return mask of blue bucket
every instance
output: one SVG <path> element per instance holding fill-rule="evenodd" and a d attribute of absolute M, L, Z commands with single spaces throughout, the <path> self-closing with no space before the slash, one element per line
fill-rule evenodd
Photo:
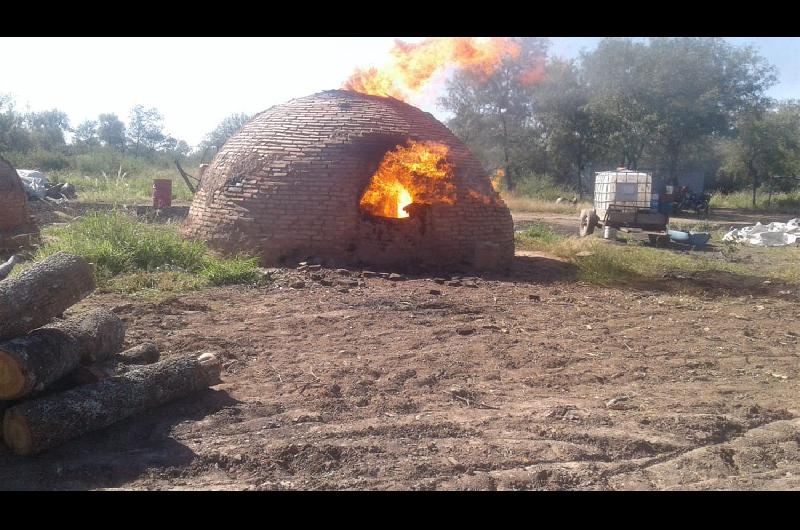
<path fill-rule="evenodd" d="M 711 237 L 711 233 L 700 233 L 670 230 L 668 232 L 670 239 L 674 242 L 691 245 L 697 247 L 705 246 Z"/>

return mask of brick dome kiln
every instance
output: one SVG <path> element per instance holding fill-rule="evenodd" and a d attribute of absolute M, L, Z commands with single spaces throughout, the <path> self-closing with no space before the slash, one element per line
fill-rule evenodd
<path fill-rule="evenodd" d="M 26 245 L 32 237 L 38 235 L 38 229 L 30 213 L 27 202 L 27 195 L 20 179 L 14 167 L 0 156 L 0 251 L 12 251 Z"/>
<path fill-rule="evenodd" d="M 221 148 L 204 173 L 184 227 L 186 235 L 206 240 L 213 247 L 230 252 L 245 250 L 261 256 L 263 264 L 282 264 L 317 257 L 329 262 L 401 267 L 411 265 L 465 266 L 478 269 L 501 268 L 509 264 L 513 256 L 513 223 L 509 210 L 492 187 L 488 174 L 461 141 L 430 114 L 395 99 L 341 90 L 332 90 L 293 100 L 260 113 Z M 378 186 L 378 173 L 391 174 L 395 167 L 403 174 L 397 182 L 389 183 L 401 190 L 382 203 L 365 204 L 369 198 L 391 188 Z M 428 149 L 411 162 L 389 158 L 412 148 Z M 432 160 L 426 170 L 417 162 Z"/>

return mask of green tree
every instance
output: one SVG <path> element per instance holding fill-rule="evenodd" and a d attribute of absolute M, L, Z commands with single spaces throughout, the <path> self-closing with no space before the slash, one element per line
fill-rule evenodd
<path fill-rule="evenodd" d="M 170 135 L 166 134 L 163 138 L 158 145 L 159 150 L 167 153 L 171 153 L 175 151 L 178 144 L 178 140 Z"/>
<path fill-rule="evenodd" d="M 166 134 L 158 146 L 159 151 L 168 155 L 173 159 L 177 157 L 179 158 L 187 156 L 191 150 L 190 146 L 185 141 L 177 139 L 168 134 Z"/>
<path fill-rule="evenodd" d="M 97 128 L 98 122 L 94 120 L 87 120 L 76 126 L 74 133 L 74 142 L 79 146 L 86 148 L 92 148 L 99 145 L 99 140 L 97 132 Z"/>
<path fill-rule="evenodd" d="M 516 185 L 515 176 L 532 165 L 532 155 L 541 145 L 541 135 L 534 122 L 533 91 L 543 72 L 548 44 L 545 39 L 533 38 L 514 38 L 514 43 L 519 46 L 520 54 L 506 54 L 488 78 L 484 71 L 465 68 L 456 72 L 447 84 L 447 94 L 439 100 L 440 106 L 453 114 L 449 124 L 452 130 L 473 149 L 481 155 L 485 163 L 494 167 L 503 167 L 507 189 L 513 191 Z"/>
<path fill-rule="evenodd" d="M 69 119 L 66 113 L 57 109 L 52 109 L 47 111 L 37 112 L 31 112 L 25 115 L 25 122 L 30 132 L 32 140 L 37 146 L 46 151 L 57 150 L 66 146 L 65 133 L 71 131 L 69 123 Z"/>
<path fill-rule="evenodd" d="M 200 145 L 200 149 L 207 149 L 212 147 L 221 148 L 228 139 L 236 133 L 247 123 L 254 117 L 244 113 L 235 113 L 225 118 L 210 132 L 204 138 Z"/>
<path fill-rule="evenodd" d="M 120 120 L 116 114 L 110 113 L 105 114 L 100 114 L 98 118 L 97 133 L 99 139 L 103 145 L 113 148 L 119 151 L 124 151 L 126 136 L 125 124 Z"/>
<path fill-rule="evenodd" d="M 607 131 L 602 115 L 594 110 L 590 103 L 591 97 L 589 89 L 574 62 L 554 61 L 547 66 L 545 79 L 537 88 L 535 97 L 537 116 L 544 129 L 549 157 L 556 171 L 562 178 L 574 174 L 574 182 L 579 198 L 583 195 L 584 172 L 587 164 L 605 153 Z"/>
<path fill-rule="evenodd" d="M 25 125 L 23 116 L 15 111 L 14 102 L 10 95 L 4 95 L 0 94 L 0 152 L 9 151 L 25 152 L 34 145 L 29 132 Z"/>
<path fill-rule="evenodd" d="M 751 185 L 752 191 L 752 206 L 756 207 L 756 197 L 759 186 L 766 180 L 772 181 L 775 176 L 798 175 L 800 171 L 800 103 L 796 101 L 786 101 L 769 108 L 754 107 L 741 114 L 738 124 L 738 135 L 728 146 L 723 166 L 724 170 L 733 174 L 744 175 Z"/>
<path fill-rule="evenodd" d="M 179 140 L 174 150 L 177 155 L 181 157 L 186 157 L 191 153 L 191 148 L 185 140 Z"/>
<path fill-rule="evenodd" d="M 736 47 L 720 38 L 652 38 L 645 55 L 647 61 L 645 103 L 655 116 L 655 141 L 653 153 L 665 168 L 671 183 L 677 184 L 678 170 L 688 149 L 706 136 L 729 134 L 733 129 L 733 121 L 742 110 L 763 104 L 766 90 L 775 83 L 775 69 L 751 47 Z"/>
<path fill-rule="evenodd" d="M 618 166 L 636 169 L 646 151 L 655 141 L 658 117 L 649 104 L 648 91 L 648 77 L 651 73 L 652 65 L 647 59 L 647 45 L 628 39 L 607 38 L 600 42 L 594 51 L 582 54 L 581 60 L 582 72 L 591 96 L 589 104 L 593 113 L 604 123 L 608 125 L 607 136 L 610 151 Z"/>
<path fill-rule="evenodd" d="M 163 118 L 159 111 L 155 108 L 145 108 L 142 104 L 137 104 L 131 109 L 129 122 L 127 130 L 128 137 L 133 147 L 135 157 L 139 156 L 141 148 L 143 147 L 152 151 L 166 138 L 163 132 Z"/>

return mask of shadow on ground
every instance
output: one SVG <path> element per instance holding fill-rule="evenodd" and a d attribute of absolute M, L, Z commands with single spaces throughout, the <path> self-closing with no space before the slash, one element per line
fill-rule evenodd
<path fill-rule="evenodd" d="M 672 294 L 690 294 L 698 296 L 714 298 L 729 296 L 745 296 L 750 295 L 786 299 L 797 299 L 797 286 L 773 280 L 766 276 L 746 275 L 723 271 L 708 271 L 688 273 L 667 273 L 658 278 L 641 276 L 623 267 L 615 271 L 611 270 L 606 271 L 610 277 L 620 278 L 600 284 L 607 287 Z M 483 278 L 489 280 L 545 284 L 559 282 L 572 282 L 580 279 L 578 266 L 565 259 L 534 251 L 517 251 L 510 271 L 502 274 L 485 274 Z M 608 263 L 607 267 L 615 267 L 614 263 Z"/>
<path fill-rule="evenodd" d="M 690 294 L 713 298 L 728 296 L 756 296 L 789 299 L 796 296 L 797 287 L 792 285 L 776 282 L 765 276 L 744 275 L 723 271 L 708 271 L 688 274 L 674 273 L 667 273 L 661 278 L 652 278 L 634 277 L 629 280 L 613 285 L 618 287 L 649 291 L 656 291 L 673 294 Z"/>
<path fill-rule="evenodd" d="M 518 250 L 514 256 L 510 272 L 484 275 L 485 279 L 489 280 L 536 283 L 540 284 L 567 281 L 573 281 L 577 278 L 578 267 L 567 260 L 541 252 Z"/>
<path fill-rule="evenodd" d="M 188 466 L 197 456 L 191 449 L 172 438 L 171 431 L 178 424 L 189 421 L 197 421 L 234 406 L 240 403 L 224 392 L 209 389 L 198 394 L 172 403 L 155 410 L 136 415 L 112 426 L 67 442 L 42 454 L 30 457 L 15 456 L 5 447 L 0 448 L 0 490 L 80 490 L 117 487 L 128 483 L 145 474 L 157 474 Z"/>

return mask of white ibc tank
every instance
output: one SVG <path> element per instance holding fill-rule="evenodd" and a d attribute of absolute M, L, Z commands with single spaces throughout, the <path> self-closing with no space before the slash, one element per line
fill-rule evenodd
<path fill-rule="evenodd" d="M 601 220 L 610 205 L 625 206 L 643 208 L 650 208 L 652 195 L 652 178 L 649 173 L 629 171 L 609 171 L 596 173 L 594 197 L 594 206 Z"/>

